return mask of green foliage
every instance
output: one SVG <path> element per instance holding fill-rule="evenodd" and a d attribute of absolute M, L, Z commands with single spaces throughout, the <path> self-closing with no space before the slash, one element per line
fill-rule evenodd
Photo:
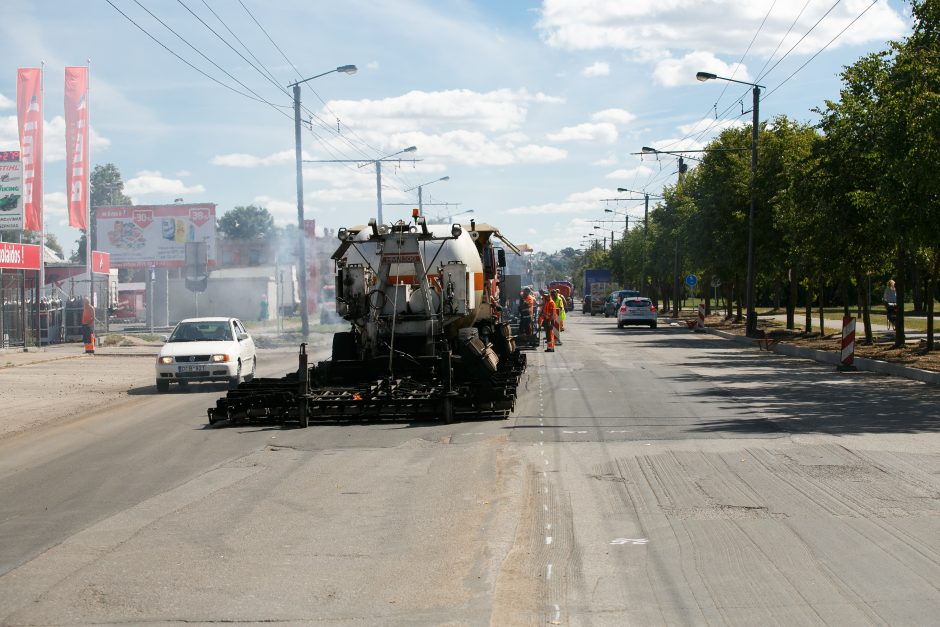
<path fill-rule="evenodd" d="M 103 206 L 128 206 L 133 204 L 131 199 L 123 193 L 124 185 L 119 169 L 112 163 L 95 165 L 90 176 L 90 219 L 92 248 L 97 250 L 97 243 L 95 221 L 95 213 L 97 208 Z M 82 229 L 82 233 L 75 243 L 77 248 L 71 253 L 69 260 L 74 263 L 85 263 L 86 251 L 86 233 Z"/>
<path fill-rule="evenodd" d="M 253 205 L 238 206 L 222 215 L 218 220 L 217 227 L 220 234 L 227 239 L 240 240 L 256 240 L 269 238 L 276 233 L 273 218 L 267 209 Z"/>

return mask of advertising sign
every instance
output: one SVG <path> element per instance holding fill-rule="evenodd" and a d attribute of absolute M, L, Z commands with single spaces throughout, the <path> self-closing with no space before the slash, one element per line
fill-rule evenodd
<path fill-rule="evenodd" d="M 185 266 L 186 242 L 206 242 L 208 265 L 214 268 L 216 243 L 215 203 L 200 204 L 148 205 L 139 206 L 98 208 L 95 213 L 98 248 L 109 253 L 112 268 L 138 268 L 142 267 L 181 268 Z"/>
<path fill-rule="evenodd" d="M 110 256 L 107 252 L 92 251 L 92 273 L 101 273 L 106 274 L 110 272 Z"/>
<path fill-rule="evenodd" d="M 41 261 L 40 248 L 38 245 L 34 245 L 0 242 L 0 268 L 6 268 L 30 270 L 39 270 Z"/>
<path fill-rule="evenodd" d="M 23 172 L 18 151 L 0 151 L 0 230 L 23 230 L 23 203 L 22 198 Z"/>
<path fill-rule="evenodd" d="M 42 229 L 42 211 L 43 191 L 42 170 L 41 166 L 43 162 L 42 151 L 43 124 L 41 74 L 40 68 L 19 68 L 17 76 L 17 114 L 21 154 L 20 158 L 23 164 L 23 195 L 24 229 L 38 231 Z"/>
<path fill-rule="evenodd" d="M 68 200 L 69 225 L 81 229 L 87 229 L 86 205 L 88 188 L 88 134 L 89 130 L 88 109 L 88 67 L 65 67 L 65 93 L 64 106 L 66 129 L 66 185 Z"/>

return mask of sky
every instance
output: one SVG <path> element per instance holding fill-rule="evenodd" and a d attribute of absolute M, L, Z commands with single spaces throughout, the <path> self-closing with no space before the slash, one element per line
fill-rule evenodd
<path fill-rule="evenodd" d="M 81 233 L 68 226 L 65 199 L 63 92 L 64 66 L 90 64 L 91 163 L 115 163 L 135 204 L 168 204 L 175 201 L 216 203 L 219 215 L 239 205 L 257 204 L 270 211 L 278 225 L 297 224 L 293 101 L 287 84 L 352 63 L 359 69 L 355 75 L 334 72 L 307 82 L 302 90 L 304 160 L 352 160 L 357 162 L 303 164 L 305 217 L 330 230 L 364 223 L 377 213 L 375 160 L 415 145 L 418 149 L 382 163 L 383 221 L 410 217 L 421 184 L 425 215 L 447 221 L 490 222 L 512 241 L 546 252 L 587 244 L 589 234 L 637 225 L 644 206 L 639 194 L 617 193 L 618 186 L 654 196 L 675 182 L 677 165 L 673 155 L 637 155 L 643 145 L 670 151 L 700 149 L 723 128 L 750 123 L 750 86 L 720 81 L 696 82 L 697 70 L 764 86 L 759 110 L 762 121 L 781 115 L 812 124 L 814 108 L 839 95 L 841 69 L 865 55 L 910 32 L 909 5 L 895 0 L 265 0 L 4 0 L 0 5 L 0 150 L 18 150 L 15 101 L 16 68 L 45 66 L 45 222 L 68 254 Z"/>

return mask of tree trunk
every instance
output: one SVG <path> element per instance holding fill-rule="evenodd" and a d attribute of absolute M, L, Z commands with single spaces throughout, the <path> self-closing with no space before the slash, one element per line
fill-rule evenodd
<path fill-rule="evenodd" d="M 797 283 L 794 278 L 794 272 L 792 268 L 788 272 L 788 276 L 789 280 L 786 316 L 787 316 L 786 327 L 789 331 L 795 329 L 795 311 L 797 304 L 798 292 L 797 287 Z"/>
<path fill-rule="evenodd" d="M 940 271 L 940 251 L 935 251 L 932 267 L 929 275 L 927 278 L 926 300 L 927 330 L 927 343 L 926 347 L 928 352 L 934 350 L 934 321 L 933 317 L 934 311 L 934 300 L 933 296 L 935 292 L 937 281 L 937 276 Z"/>
<path fill-rule="evenodd" d="M 812 296 L 811 285 L 807 284 L 805 296 L 805 320 L 804 327 L 805 325 L 804 333 L 808 334 L 812 332 L 813 325 L 812 320 Z"/>
<path fill-rule="evenodd" d="M 849 295 L 849 279 L 847 278 L 841 282 L 841 298 L 843 302 L 844 317 L 850 316 Z"/>
<path fill-rule="evenodd" d="M 906 243 L 902 241 L 898 247 L 897 257 L 896 278 L 897 310 L 895 328 L 896 329 L 894 347 L 897 348 L 903 348 L 906 340 L 905 335 L 904 315 L 905 287 L 907 266 Z"/>
<path fill-rule="evenodd" d="M 864 290 L 859 289 L 857 295 L 859 311 L 862 317 L 865 337 L 864 344 L 870 346 L 873 342 L 873 336 L 870 317 L 870 312 L 867 300 L 867 295 Z M 857 285 L 862 286 L 862 278 L 861 274 L 857 273 L 855 279 Z"/>
<path fill-rule="evenodd" d="M 822 280 L 820 280 L 819 297 L 818 296 L 819 304 L 819 312 L 820 332 L 819 330 L 820 337 L 824 337 L 825 333 L 824 304 L 825 285 Z"/>
<path fill-rule="evenodd" d="M 736 316 L 734 322 L 739 324 L 743 321 L 742 298 L 742 291 L 738 277 L 735 277 L 734 284 L 734 292 L 736 303 Z"/>
<path fill-rule="evenodd" d="M 920 263 L 915 263 L 912 268 L 911 275 L 912 298 L 914 311 L 911 313 L 922 314 L 925 309 L 921 286 L 922 276 Z"/>

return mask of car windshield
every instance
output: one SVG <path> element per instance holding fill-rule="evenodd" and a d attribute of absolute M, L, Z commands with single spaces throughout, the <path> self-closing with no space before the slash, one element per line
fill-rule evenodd
<path fill-rule="evenodd" d="M 207 321 L 203 322 L 182 322 L 176 327 L 167 342 L 221 341 L 232 341 L 232 335 L 230 327 L 227 321 Z"/>

